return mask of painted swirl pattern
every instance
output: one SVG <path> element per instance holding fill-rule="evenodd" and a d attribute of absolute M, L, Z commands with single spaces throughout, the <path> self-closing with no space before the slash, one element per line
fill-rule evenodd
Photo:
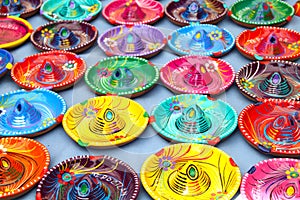
<path fill-rule="evenodd" d="M 41 144 L 31 139 L 22 138 L 18 137 L 8 137 L 0 139 L 0 198 L 12 198 L 22 194 L 33 187 L 42 177 L 47 171 L 50 160 L 49 154 L 46 148 Z"/>
<path fill-rule="evenodd" d="M 252 104 L 246 107 L 240 114 L 238 123 L 242 134 L 247 140 L 251 144 L 262 152 L 267 153 L 278 155 L 298 155 L 300 151 L 300 144 L 299 113 L 300 103 L 296 101 L 291 100 L 269 99 L 261 101 L 257 104 Z"/>
<path fill-rule="evenodd" d="M 295 159 L 283 158 L 275 158 L 262 161 L 250 168 L 248 172 L 244 175 L 241 186 L 241 194 L 243 198 L 250 200 L 259 200 L 270 199 L 274 200 L 291 199 L 299 199 L 300 197 L 299 185 L 300 169 L 300 164 L 299 160 Z"/>
<path fill-rule="evenodd" d="M 233 160 L 227 155 L 221 151 L 213 147 L 204 145 L 187 143 L 185 144 L 178 144 L 165 147 L 155 154 L 149 157 L 144 163 L 141 170 L 141 179 L 144 187 L 153 199 L 164 199 L 166 200 L 173 199 L 230 199 L 238 189 L 241 179 L 239 168 L 235 164 Z"/>
<path fill-rule="evenodd" d="M 236 78 L 236 82 L 239 88 L 243 94 L 252 99 L 263 98 L 270 98 L 293 99 L 299 99 L 300 89 L 300 65 L 296 63 L 287 61 L 257 61 L 248 64 L 241 68 L 237 74 Z"/>
<path fill-rule="evenodd" d="M 96 97 L 75 105 L 68 110 L 63 120 L 63 126 L 69 136 L 72 138 L 82 146 L 101 147 L 107 147 L 115 145 L 118 145 L 129 142 L 141 134 L 148 124 L 148 116 L 144 108 L 132 100 L 122 97 L 103 96 L 101 97 Z"/>
<path fill-rule="evenodd" d="M 164 65 L 160 71 L 160 76 L 163 83 L 167 85 L 170 89 L 178 93 L 184 93 L 207 94 L 218 94 L 223 92 L 233 83 L 234 77 L 234 71 L 231 65 L 223 60 L 204 56 L 196 56 L 192 55 L 190 56 L 186 56 L 175 59 Z"/>
<path fill-rule="evenodd" d="M 151 125 L 161 136 L 172 141 L 201 143 L 215 145 L 234 131 L 237 126 L 237 121 L 238 117 L 236 111 L 228 104 L 220 100 L 211 100 L 203 95 L 184 94 L 168 98 L 162 102 L 155 108 L 151 114 L 155 120 Z"/>
<path fill-rule="evenodd" d="M 64 200 L 87 199 L 110 199 L 123 200 L 136 199 L 139 191 L 140 183 L 137 175 L 132 168 L 125 163 L 117 159 L 107 156 L 79 156 L 71 158 L 60 163 L 54 167 L 44 176 L 37 189 L 37 200 L 51 199 Z"/>

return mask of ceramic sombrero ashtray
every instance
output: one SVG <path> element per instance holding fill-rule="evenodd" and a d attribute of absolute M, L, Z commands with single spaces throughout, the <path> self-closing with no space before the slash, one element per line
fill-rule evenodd
<path fill-rule="evenodd" d="M 39 50 L 43 51 L 58 50 L 62 50 L 69 51 L 77 53 L 81 52 L 89 48 L 93 45 L 97 38 L 98 34 L 96 27 L 86 22 L 83 22 L 71 20 L 62 20 L 58 21 L 53 21 L 46 24 L 37 28 L 32 34 L 30 38 L 34 46 Z"/>
<path fill-rule="evenodd" d="M 103 17 L 110 23 L 114 25 L 119 24 L 129 25 L 140 24 L 152 24 L 158 20 L 163 17 L 164 11 L 164 7 L 160 2 L 153 0 L 113 0 L 105 6 L 102 12 Z"/>
<path fill-rule="evenodd" d="M 2 0 L 0 4 L 0 16 L 14 16 L 18 17 L 25 18 L 29 17 L 37 13 L 43 2 L 43 0 Z"/>
<path fill-rule="evenodd" d="M 284 25 L 289 22 L 292 18 L 294 14 L 294 8 L 286 2 L 282 1 L 274 0 L 237 0 L 229 9 L 228 14 L 234 22 L 240 25 L 248 27 L 265 26 L 280 26 Z"/>
<path fill-rule="evenodd" d="M 268 98 L 292 99 L 299 100 L 300 98 L 300 79 L 299 74 L 300 66 L 298 63 L 287 61 L 275 60 L 273 61 L 255 61 L 248 64 L 244 66 L 237 72 L 235 81 L 242 94 L 252 100 L 257 101 L 257 99 Z"/>
<path fill-rule="evenodd" d="M 214 25 L 206 24 L 194 24 L 196 25 L 191 25 L 180 28 L 172 32 L 168 37 L 168 45 L 176 54 L 181 55 L 190 55 L 188 54 L 198 55 L 218 57 L 222 56 L 227 53 L 233 48 L 234 44 L 234 36 L 228 31 L 226 29 L 220 28 Z"/>
<path fill-rule="evenodd" d="M 136 57 L 120 56 L 110 57 L 101 60 L 93 66 L 88 69 L 85 74 L 85 80 L 89 87 L 98 94 L 111 94 L 133 98 L 141 95 L 147 92 L 152 89 L 155 85 L 159 78 L 159 72 L 158 68 L 149 61 L 145 59 Z"/>
<path fill-rule="evenodd" d="M 241 54 L 250 59 L 257 60 L 297 60 L 300 56 L 300 33 L 294 30 L 285 28 L 277 27 L 266 26 L 262 26 L 251 30 L 246 30 L 240 33 L 236 38 L 236 44 L 237 48 L 241 53 Z"/>
<path fill-rule="evenodd" d="M 150 196 L 154 199 L 177 199 L 194 200 L 231 199 L 239 189 L 241 178 L 241 174 L 239 169 L 232 158 L 224 152 L 217 148 L 207 145 L 191 143 L 181 143 L 178 144 L 167 146 L 163 148 L 154 154 L 150 155 L 144 162 L 142 166 L 140 175 L 143 186 Z"/>
<path fill-rule="evenodd" d="M 247 173 L 243 177 L 242 182 L 240 187 L 241 199 L 253 199 L 257 200 L 274 199 L 299 199 L 299 187 L 298 183 L 300 170 L 300 164 L 299 159 L 287 158 L 274 158 L 261 161 L 256 164 L 249 169 Z"/>
<path fill-rule="evenodd" d="M 63 161 L 53 167 L 44 175 L 37 188 L 36 199 L 40 200 L 57 199 L 55 200 L 77 199 L 106 200 L 110 199 L 119 200 L 136 200 L 140 189 L 140 182 L 137 174 L 129 165 L 122 161 L 109 156 L 76 156 Z"/>
<path fill-rule="evenodd" d="M 48 171 L 48 167 L 50 162 L 50 156 L 48 151 L 46 147 L 42 144 L 32 139 L 27 138 L 23 137 L 2 137 L 0 140 L 1 172 L 0 199 L 14 199 L 21 196 L 33 188 L 40 181 L 44 174 Z"/>
<path fill-rule="evenodd" d="M 53 0 L 46 0 L 42 5 L 40 9 L 40 13 L 45 17 L 50 20 L 67 20 L 90 21 L 97 17 L 97 16 L 100 12 L 102 8 L 102 4 L 101 1 L 97 0 L 59 0 L 61 1 Z"/>
<path fill-rule="evenodd" d="M 27 21 L 21 18 L 12 16 L 8 16 L 6 17 L 0 17 L 0 48 L 6 48 L 4 49 L 10 48 L 14 48 L 20 45 L 26 41 L 30 36 L 33 31 L 31 24 Z"/>
<path fill-rule="evenodd" d="M 223 19 L 226 15 L 228 9 L 225 3 L 221 1 L 215 0 L 205 0 L 201 1 L 197 0 L 179 0 L 175 1 L 171 1 L 166 5 L 165 9 L 165 13 L 169 20 L 175 24 L 180 26 L 184 26 L 188 25 L 192 23 L 211 24 L 215 24 Z"/>
<path fill-rule="evenodd" d="M 10 70 L 13 66 L 14 59 L 11 53 L 3 49 L 0 49 L 0 78 L 6 74 L 8 70 Z"/>
<path fill-rule="evenodd" d="M 59 50 L 49 51 L 36 54 L 27 57 L 21 62 L 17 62 L 14 66 L 11 71 L 11 76 L 14 81 L 21 87 L 25 89 L 44 88 L 51 89 L 55 91 L 59 91 L 73 86 L 77 80 L 79 80 L 84 74 L 86 70 L 86 65 L 84 60 L 77 55 L 73 53 Z"/>
<path fill-rule="evenodd" d="M 175 93 L 209 94 L 214 95 L 219 94 L 223 92 L 232 85 L 235 75 L 233 67 L 230 64 L 223 60 L 207 56 L 191 55 L 187 56 L 183 56 L 172 60 L 163 66 L 160 70 L 160 78 L 163 83 Z"/>
<path fill-rule="evenodd" d="M 266 154 L 281 156 L 294 156 L 299 155 L 300 151 L 300 115 L 299 117 L 300 102 L 293 100 L 271 99 L 261 99 L 258 103 L 249 105 L 241 111 L 238 120 L 238 125 L 241 133 L 247 141 L 256 149 Z"/>
<path fill-rule="evenodd" d="M 209 99 L 206 95 L 190 94 L 184 94 L 167 98 L 152 110 L 150 120 L 151 124 L 156 131 L 164 138 L 171 141 L 180 142 L 188 142 L 201 143 L 215 145 L 225 138 L 231 135 L 237 126 L 238 115 L 234 109 L 228 104 L 221 100 Z"/>
<path fill-rule="evenodd" d="M 19 90 L 7 93 L 1 95 L 0 108 L 0 136 L 20 136 L 33 137 L 47 132 L 55 127 L 61 123 L 63 117 L 66 110 L 66 104 L 63 98 L 59 95 L 49 90 L 39 88 L 32 91 Z"/>
<path fill-rule="evenodd" d="M 124 97 L 116 96 L 103 96 L 91 98 L 81 103 L 74 105 L 67 110 L 62 123 L 65 131 L 71 138 L 81 146 L 85 147 L 100 148 L 110 148 L 126 144 L 136 139 L 144 130 L 147 127 L 149 118 L 148 114 L 142 106 L 133 100 Z"/>
<path fill-rule="evenodd" d="M 126 25 L 117 26 L 110 29 L 105 32 L 99 37 L 98 42 L 99 47 L 109 56 L 115 55 L 120 56 L 137 56 L 147 58 L 149 58 L 159 53 L 163 48 L 167 42 L 165 35 L 158 29 L 154 27 L 149 25 L 140 24 L 138 25 L 134 25 L 130 26 Z"/>

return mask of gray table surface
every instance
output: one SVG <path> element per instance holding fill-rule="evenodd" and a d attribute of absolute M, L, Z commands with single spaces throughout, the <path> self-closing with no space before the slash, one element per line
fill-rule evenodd
<path fill-rule="evenodd" d="M 170 143 L 158 136 L 152 127 L 148 126 L 143 134 L 137 139 L 127 145 L 111 149 L 92 149 L 82 148 L 69 137 L 65 132 L 61 125 L 53 130 L 43 135 L 34 138 L 45 145 L 48 149 L 51 157 L 50 167 L 51 167 L 68 158 L 79 155 L 109 155 L 121 159 L 130 165 L 139 173 L 141 167 L 145 159 L 150 155 L 156 152 Z M 229 154 L 235 161 L 240 168 L 242 175 L 253 165 L 262 160 L 272 158 L 272 156 L 264 155 L 253 148 L 247 143 L 237 128 L 227 139 L 219 143 L 217 147 Z M 58 93 L 66 100 L 68 107 L 81 102 L 92 97 L 96 96 L 85 83 L 84 80 L 80 80 L 73 87 Z M 138 102 L 150 113 L 155 105 L 157 105 L 166 98 L 175 95 L 167 89 L 159 82 L 151 91 L 140 97 L 133 99 Z M 213 97 L 229 103 L 239 114 L 246 105 L 253 103 L 242 95 L 234 83 L 227 91 L 220 95 Z M 98 61 L 106 57 L 103 51 L 96 44 L 92 47 L 79 55 L 86 60 L 87 66 L 92 66 Z M 230 53 L 220 58 L 230 63 L 234 68 L 236 72 L 244 65 L 252 61 L 242 56 L 235 47 Z M 34 48 L 29 39 L 26 43 L 12 50 L 10 50 L 14 57 L 16 62 L 22 61 L 24 57 L 40 52 Z M 160 54 L 150 59 L 155 64 L 160 68 L 169 61 L 177 57 L 167 46 Z M 246 28 L 235 24 L 227 15 L 224 20 L 218 23 L 218 27 L 225 28 L 232 33 L 235 37 Z M 0 79 L 0 94 L 20 89 L 12 80 L 9 73 Z M 181 28 L 173 24 L 165 17 L 153 25 L 158 28 L 167 35 L 172 31 Z M 100 35 L 113 26 L 106 21 L 101 14 L 90 24 L 96 25 Z M 34 29 L 49 22 L 39 14 L 36 15 L 27 19 L 32 25 Z M 300 17 L 295 17 L 284 27 L 300 31 Z M 18 199 L 27 200 L 35 199 L 36 187 Z M 137 200 L 147 200 L 151 198 L 142 186 Z M 230 0 L 224 2 L 229 6 L 235 1 Z M 110 1 L 106 0 L 102 1 L 103 6 L 107 5 Z M 162 0 L 160 1 L 164 6 L 170 1 Z M 295 0 L 287 2 L 293 5 Z"/>

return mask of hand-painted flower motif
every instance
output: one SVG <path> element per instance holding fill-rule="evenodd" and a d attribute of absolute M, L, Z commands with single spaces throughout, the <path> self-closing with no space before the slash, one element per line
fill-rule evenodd
<path fill-rule="evenodd" d="M 93 4 L 95 5 L 90 6 L 88 9 L 89 12 L 93 13 L 97 11 L 99 7 L 99 5 L 97 4 Z"/>
<path fill-rule="evenodd" d="M 27 80 L 25 80 L 22 82 L 26 85 L 34 86 L 35 84 L 35 82 L 31 81 L 26 79 Z"/>
<path fill-rule="evenodd" d="M 1 143 L 0 148 L 0 154 L 6 154 L 7 150 L 7 148 L 5 148 Z"/>
<path fill-rule="evenodd" d="M 217 70 L 218 70 L 218 66 L 217 62 L 213 61 L 209 61 L 204 64 L 207 71 L 209 72 L 213 72 Z"/>
<path fill-rule="evenodd" d="M 297 51 L 300 47 L 300 41 L 295 42 L 290 44 L 288 44 L 287 48 L 291 50 Z"/>
<path fill-rule="evenodd" d="M 112 142 L 121 140 L 125 138 L 123 135 L 119 135 L 121 136 L 116 136 L 113 138 L 109 140 Z"/>
<path fill-rule="evenodd" d="M 73 184 L 74 184 L 74 182 L 76 179 L 76 177 L 75 177 L 73 172 L 70 172 L 70 169 L 68 168 L 64 170 L 61 170 L 57 176 L 58 180 L 59 183 L 64 185 Z"/>
<path fill-rule="evenodd" d="M 244 78 L 241 78 L 240 83 L 244 88 L 249 88 L 250 89 L 254 87 L 254 84 L 250 81 Z"/>
<path fill-rule="evenodd" d="M 54 36 L 54 35 L 53 31 L 48 29 L 49 28 L 46 28 L 41 31 L 41 36 L 45 38 L 53 38 Z"/>
<path fill-rule="evenodd" d="M 111 74 L 111 72 L 106 68 L 102 68 L 97 70 L 97 75 L 101 78 L 105 77 L 109 77 Z"/>
<path fill-rule="evenodd" d="M 174 169 L 176 162 L 174 161 L 172 161 L 172 157 L 168 156 L 163 156 L 163 157 L 159 159 L 159 168 L 163 169 L 164 171 L 168 171 L 170 169 Z"/>
<path fill-rule="evenodd" d="M 0 106 L 0 116 L 1 116 L 5 115 L 6 111 L 4 108 L 5 107 Z"/>
<path fill-rule="evenodd" d="M 48 127 L 48 126 L 52 125 L 55 120 L 54 118 L 46 118 L 42 123 L 44 127 Z"/>
<path fill-rule="evenodd" d="M 212 193 L 211 196 L 210 200 L 227 200 L 228 199 L 227 192 L 222 192 L 220 191 L 216 193 Z"/>
<path fill-rule="evenodd" d="M 285 172 L 287 176 L 287 179 L 300 179 L 299 175 L 300 171 L 300 169 L 295 168 L 297 169 L 294 168 L 294 167 L 292 167 L 288 170 L 285 171 L 287 172 Z"/>
<path fill-rule="evenodd" d="M 207 35 L 209 36 L 211 40 L 218 40 L 222 38 L 222 31 L 216 30 L 211 32 Z"/>
<path fill-rule="evenodd" d="M 98 110 L 91 106 L 90 107 L 84 108 L 83 113 L 82 113 L 84 117 L 89 118 L 95 118 L 96 114 Z"/>
<path fill-rule="evenodd" d="M 67 62 L 62 66 L 62 70 L 63 69 L 66 71 L 72 71 L 76 69 L 77 68 L 77 64 L 75 60 L 71 60 Z"/>
<path fill-rule="evenodd" d="M 170 111 L 174 113 L 180 113 L 182 111 L 183 105 L 177 100 L 172 100 L 172 102 L 170 104 Z"/>
<path fill-rule="evenodd" d="M 159 43 L 150 43 L 148 46 L 149 50 L 152 50 L 150 51 L 155 50 L 159 48 L 161 44 Z"/>
<path fill-rule="evenodd" d="M 107 46 L 113 48 L 111 47 L 116 47 L 117 46 L 117 42 L 114 40 L 110 38 L 104 38 L 103 43 L 104 41 L 105 46 L 106 44 Z"/>

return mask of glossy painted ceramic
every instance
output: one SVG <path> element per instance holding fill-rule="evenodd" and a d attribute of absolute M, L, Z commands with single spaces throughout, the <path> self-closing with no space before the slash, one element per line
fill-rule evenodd
<path fill-rule="evenodd" d="M 90 21 L 97 17 L 97 16 L 100 12 L 102 8 L 102 3 L 98 0 L 59 0 L 61 1 L 53 0 L 47 0 L 42 4 L 40 13 L 45 17 L 50 20 L 67 20 Z"/>
<path fill-rule="evenodd" d="M 6 16 L 8 17 L 0 17 L 0 48 L 13 48 L 18 46 L 25 42 L 30 36 L 33 31 L 31 24 L 27 21 L 21 18 L 10 16 Z"/>
<path fill-rule="evenodd" d="M 247 173 L 243 176 L 242 183 L 240 188 L 241 194 L 242 199 L 255 200 L 259 200 L 272 199 L 276 200 L 289 199 L 300 199 L 299 185 L 300 159 L 280 158 L 274 158 L 272 159 L 264 160 L 258 163 L 251 167 Z"/>
<path fill-rule="evenodd" d="M 1 175 L 0 198 L 3 199 L 12 199 L 20 196 L 32 189 L 40 180 L 47 171 L 50 161 L 50 156 L 46 147 L 42 144 L 32 139 L 21 137 L 2 137 L 0 140 L 1 169 Z"/>
<path fill-rule="evenodd" d="M 99 47 L 109 56 L 117 55 L 118 56 L 138 56 L 142 57 L 149 58 L 159 53 L 163 48 L 167 42 L 165 35 L 158 29 L 152 26 L 141 24 L 139 25 L 132 25 L 134 26 L 123 25 L 111 28 L 105 32 L 99 37 L 98 42 Z"/>
<path fill-rule="evenodd" d="M 145 109 L 141 105 L 134 101 L 124 97 L 112 96 L 103 96 L 99 97 L 91 98 L 83 102 L 70 107 L 64 117 L 62 124 L 67 134 L 82 147 L 103 148 L 110 148 L 128 143 L 137 138 L 144 130 L 148 124 L 148 115 Z"/>
<path fill-rule="evenodd" d="M 299 122 L 299 116 L 300 102 L 292 100 L 270 99 L 261 99 L 259 103 L 255 104 L 251 104 L 242 110 L 239 116 L 238 121 L 238 125 L 241 133 L 244 137 L 253 147 L 266 154 L 269 154 L 283 156 L 294 156 L 299 155 L 300 151 L 300 144 L 299 139 L 300 135 Z"/>
<path fill-rule="evenodd" d="M 198 55 L 218 57 L 222 56 L 227 53 L 233 48 L 234 44 L 234 38 L 232 34 L 225 29 L 222 29 L 214 25 L 204 24 L 196 25 L 191 25 L 183 27 L 172 32 L 168 37 L 168 45 L 176 54 L 181 55 L 190 55 L 188 54 Z"/>
<path fill-rule="evenodd" d="M 67 159 L 61 162 L 49 170 L 43 178 L 37 188 L 36 200 L 43 200 L 54 199 L 58 200 L 73 199 L 92 199 L 94 200 L 99 199 L 130 200 L 134 200 L 137 198 L 140 188 L 140 182 L 137 174 L 129 165 L 118 159 L 108 156 L 78 156 Z"/>
<path fill-rule="evenodd" d="M 300 100 L 300 78 L 298 75 L 300 72 L 300 64 L 292 62 L 286 61 L 279 61 L 258 61 L 252 62 L 244 66 L 237 72 L 235 81 L 242 94 L 254 101 L 258 98 L 270 98 L 291 99 Z"/>
<path fill-rule="evenodd" d="M 89 48 L 93 45 L 96 40 L 98 36 L 98 32 L 95 26 L 85 22 L 76 21 L 72 20 L 61 20 L 59 21 L 54 21 L 46 24 L 37 28 L 32 34 L 30 38 L 34 46 L 39 50 L 43 51 L 58 50 L 62 50 L 69 51 L 77 53 L 81 52 Z"/>
<path fill-rule="evenodd" d="M 55 91 L 59 91 L 70 87 L 83 76 L 86 70 L 86 65 L 84 60 L 77 55 L 73 53 L 64 51 L 60 51 L 51 51 L 35 54 L 27 57 L 21 62 L 17 62 L 14 66 L 11 71 L 11 76 L 14 81 L 21 87 L 25 89 L 43 88 L 50 89 Z"/>
<path fill-rule="evenodd" d="M 102 12 L 103 17 L 110 23 L 114 25 L 119 24 L 131 25 L 138 24 L 152 24 L 162 18 L 164 13 L 164 9 L 163 5 L 159 2 L 154 0 L 113 0 L 105 6 Z"/>
<path fill-rule="evenodd" d="M 0 136 L 20 136 L 33 137 L 45 133 L 49 131 L 61 123 L 63 116 L 66 111 L 66 104 L 63 98 L 59 95 L 51 91 L 44 89 L 39 88 L 31 91 L 19 90 L 7 93 L 1 95 L 0 108 Z"/>
<path fill-rule="evenodd" d="M 142 165 L 140 177 L 144 188 L 153 199 L 193 200 L 214 199 L 231 199 L 235 194 L 239 188 L 241 179 L 240 171 L 232 158 L 222 151 L 212 146 L 190 143 L 182 143 L 165 147 L 156 153 L 148 157 Z"/>
<path fill-rule="evenodd" d="M 11 69 L 13 65 L 14 59 L 11 53 L 3 49 L 0 49 L 0 78 L 6 74 L 8 70 L 10 70 Z"/>
<path fill-rule="evenodd" d="M 285 28 L 267 26 L 263 26 L 250 30 L 246 30 L 242 32 L 237 36 L 236 41 L 236 45 L 238 50 L 246 57 L 250 59 L 257 60 L 294 60 L 300 58 L 300 33 L 294 30 Z"/>
<path fill-rule="evenodd" d="M 215 95 L 224 92 L 227 88 L 231 86 L 234 80 L 235 74 L 233 67 L 230 64 L 223 60 L 205 56 L 193 55 L 185 56 L 173 59 L 162 67 L 160 70 L 160 78 L 163 83 L 170 89 L 176 93 L 203 94 L 210 94 Z"/>
<path fill-rule="evenodd" d="M 236 129 L 237 125 L 238 116 L 235 110 L 228 104 L 221 100 L 209 99 L 205 95 L 189 94 L 184 94 L 170 97 L 163 101 L 153 109 L 150 119 L 151 119 L 153 128 L 165 139 L 175 142 L 187 142 L 200 143 L 214 145 L 218 144 L 223 139 L 231 135 L 234 130 Z"/>
<path fill-rule="evenodd" d="M 175 1 L 169 1 L 165 8 L 165 13 L 169 20 L 175 24 L 180 26 L 184 26 L 188 25 L 192 23 L 198 23 L 205 24 L 203 23 L 213 24 L 217 23 L 223 19 L 226 15 L 228 9 L 225 3 L 221 1 L 217 0 L 205 0 L 201 1 L 197 0 L 179 0 Z"/>
<path fill-rule="evenodd" d="M 0 4 L 0 16 L 14 16 L 18 17 L 25 18 L 29 17 L 37 13 L 43 2 L 42 0 L 2 0 Z"/>
<path fill-rule="evenodd" d="M 119 56 L 117 57 L 113 57 L 105 58 L 101 60 L 87 70 L 85 74 L 85 81 L 90 88 L 98 94 L 103 95 L 107 94 L 111 94 L 133 98 L 141 95 L 145 93 L 153 88 L 157 82 L 159 78 L 159 71 L 157 67 L 153 65 L 150 61 L 141 58 L 133 57 L 129 57 Z"/>
<path fill-rule="evenodd" d="M 294 8 L 290 5 L 284 1 L 272 0 L 237 0 L 229 9 L 228 14 L 234 22 L 240 25 L 248 27 L 265 26 L 280 26 L 284 25 L 289 22 L 292 18 L 294 14 Z"/>

